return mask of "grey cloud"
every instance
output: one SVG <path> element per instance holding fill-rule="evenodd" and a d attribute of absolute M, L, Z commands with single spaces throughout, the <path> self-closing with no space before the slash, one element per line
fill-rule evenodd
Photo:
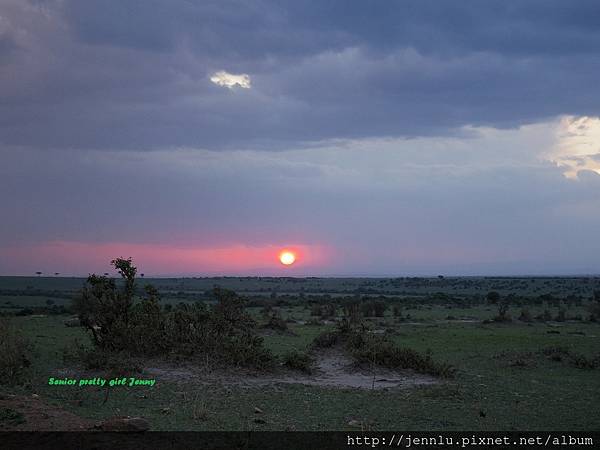
<path fill-rule="evenodd" d="M 595 78 L 600 62 L 597 51 L 600 34 L 592 19 L 599 15 L 596 2 L 518 2 L 434 4 L 429 2 L 375 2 L 367 8 L 363 3 L 245 2 L 45 2 L 35 7 L 6 8 L 5 15 L 31 35 L 27 45 L 18 47 L 0 79 L 0 142 L 9 145 L 41 148 L 150 149 L 187 146 L 211 149 L 259 148 L 282 149 L 329 139 L 392 136 L 449 135 L 465 124 L 513 127 L 562 114 L 599 114 L 600 94 Z M 245 92 L 224 92 L 210 82 L 210 75 L 219 70 L 251 75 L 253 87 Z"/>

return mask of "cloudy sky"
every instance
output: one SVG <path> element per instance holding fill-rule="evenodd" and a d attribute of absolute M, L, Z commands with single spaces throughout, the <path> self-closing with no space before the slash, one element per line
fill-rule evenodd
<path fill-rule="evenodd" d="M 157 275 L 263 274 L 284 275 L 590 274 L 600 272 L 600 9 L 599 1 L 508 0 L 496 1 L 359 1 L 27 0 L 0 0 L 0 274 L 54 273 L 83 275 L 107 270 L 110 258 L 132 256 L 142 272 Z M 276 259 L 283 247 L 297 252 L 297 263 L 285 269 Z"/>

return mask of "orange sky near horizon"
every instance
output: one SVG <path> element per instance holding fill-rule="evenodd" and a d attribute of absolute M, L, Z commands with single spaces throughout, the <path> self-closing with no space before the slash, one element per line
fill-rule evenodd
<path fill-rule="evenodd" d="M 256 275 L 284 275 L 296 272 L 303 274 L 322 268 L 331 260 L 332 249 L 321 245 L 268 245 L 259 247 L 240 245 L 232 245 L 227 247 L 211 248 L 196 246 L 185 247 L 160 244 L 102 243 L 92 243 L 61 241 L 55 241 L 37 245 L 15 248 L 8 248 L 3 251 L 4 256 L 15 262 L 15 267 L 19 267 L 19 272 L 13 275 L 28 275 L 22 271 L 24 267 L 33 274 L 38 271 L 48 274 L 59 272 L 63 275 L 84 275 L 88 273 L 114 272 L 109 262 L 116 257 L 132 258 L 139 271 L 147 276 L 158 275 Z M 279 254 L 284 250 L 293 252 L 297 258 L 292 266 L 283 266 L 279 260 Z"/>

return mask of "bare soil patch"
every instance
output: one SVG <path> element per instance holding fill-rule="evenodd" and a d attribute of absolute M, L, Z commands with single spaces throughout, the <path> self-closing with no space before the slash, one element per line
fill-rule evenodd
<path fill-rule="evenodd" d="M 337 349 L 320 352 L 316 357 L 316 369 L 314 374 L 310 375 L 284 370 L 273 373 L 260 374 L 252 372 L 237 370 L 226 371 L 220 370 L 211 371 L 204 367 L 170 367 L 162 365 L 145 369 L 145 373 L 160 380 L 187 383 L 235 385 L 246 387 L 251 387 L 273 385 L 280 383 L 310 385 L 337 388 L 375 389 L 406 388 L 422 385 L 429 385 L 439 383 L 437 378 L 407 370 L 400 371 L 387 369 L 376 366 L 372 368 L 357 368 L 349 357 Z"/>
<path fill-rule="evenodd" d="M 0 394 L 0 431 L 74 431 L 91 430 L 96 423 L 92 420 L 82 418 L 61 408 L 44 403 L 38 396 L 18 396 L 14 395 Z"/>

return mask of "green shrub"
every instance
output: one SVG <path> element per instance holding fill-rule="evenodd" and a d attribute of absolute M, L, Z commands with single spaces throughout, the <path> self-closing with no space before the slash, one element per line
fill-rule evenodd
<path fill-rule="evenodd" d="M 393 316 L 398 318 L 402 318 L 402 310 L 401 306 L 397 305 L 394 305 L 393 308 Z"/>
<path fill-rule="evenodd" d="M 126 373 L 130 373 L 141 372 L 143 368 L 138 359 L 127 353 L 110 351 L 97 347 L 87 347 L 77 340 L 63 349 L 63 360 L 66 362 L 80 362 L 85 370 L 103 370 L 118 371 Z"/>
<path fill-rule="evenodd" d="M 303 372 L 309 374 L 313 374 L 314 359 L 307 353 L 296 350 L 292 350 L 283 355 L 282 359 L 283 361 L 283 365 L 291 369 Z"/>
<path fill-rule="evenodd" d="M 29 369 L 31 364 L 30 360 L 31 358 L 32 346 L 29 341 L 22 336 L 14 327 L 12 323 L 6 318 L 0 318 L 0 384 L 12 385 L 25 384 L 29 379 L 30 373 Z"/>
<path fill-rule="evenodd" d="M 288 332 L 289 330 L 287 323 L 278 313 L 274 313 L 269 317 L 269 321 L 262 327 L 264 328 L 273 330 L 281 332 Z"/>
<path fill-rule="evenodd" d="M 95 348 L 108 352 L 145 356 L 166 355 L 200 356 L 215 362 L 266 368 L 273 364 L 273 358 L 256 332 L 257 324 L 244 309 L 244 300 L 231 290 L 215 288 L 210 296 L 218 301 L 210 308 L 200 301 L 194 304 L 180 303 L 170 310 L 160 309 L 158 292 L 153 286 L 145 286 L 146 296 L 134 304 L 135 280 L 136 268 L 131 264 L 131 260 L 117 259 L 112 262 L 124 278 L 125 283 L 123 289 L 118 289 L 114 280 L 94 275 L 89 277 L 80 295 L 75 299 L 73 306 L 82 324 L 90 330 Z M 93 358 L 99 358 L 98 364 L 105 364 L 100 353 Z"/>
<path fill-rule="evenodd" d="M 595 322 L 600 321 L 600 302 L 594 302 L 589 306 L 589 310 L 590 316 L 589 314 L 589 319 L 591 322 Z"/>
<path fill-rule="evenodd" d="M 10 408 L 0 408 L 0 424 L 17 425 L 22 424 L 26 422 L 25 418 L 21 412 L 14 410 Z"/>
<path fill-rule="evenodd" d="M 412 349 L 400 347 L 393 342 L 389 335 L 379 336 L 370 334 L 363 328 L 344 328 L 337 331 L 331 331 L 322 333 L 315 338 L 311 344 L 311 348 L 327 348 L 342 344 L 360 366 L 364 364 L 383 366 L 394 369 L 411 369 L 421 373 L 444 377 L 452 377 L 455 371 L 453 367 L 445 363 L 438 363 L 433 361 L 429 353 L 424 355 Z"/>
<path fill-rule="evenodd" d="M 322 316 L 323 312 L 323 310 L 322 305 L 318 304 L 312 304 L 311 307 L 310 315 L 313 316 Z"/>
<path fill-rule="evenodd" d="M 389 368 L 398 369 L 411 369 L 417 372 L 436 376 L 447 377 L 452 377 L 455 371 L 453 367 L 445 363 L 438 363 L 432 360 L 430 353 L 422 354 L 412 349 L 400 347 L 395 344 L 383 336 L 374 336 L 363 333 L 353 333 L 348 342 L 352 356 L 354 357 L 358 364 L 373 364 Z"/>
<path fill-rule="evenodd" d="M 523 307 L 521 311 L 521 313 L 519 317 L 519 320 L 525 322 L 532 322 L 533 320 L 530 312 L 528 308 L 527 307 Z"/>
<path fill-rule="evenodd" d="M 377 317 L 384 317 L 385 312 L 387 308 L 387 303 L 383 300 L 377 300 L 373 302 L 374 316 Z"/>
<path fill-rule="evenodd" d="M 321 318 L 323 319 L 327 319 L 335 317 L 336 312 L 336 308 L 335 304 L 331 303 L 327 303 L 322 306 L 321 311 Z"/>
<path fill-rule="evenodd" d="M 497 302 L 498 306 L 498 313 L 493 319 L 493 321 L 498 322 L 511 322 L 512 320 L 511 316 L 508 314 L 509 306 L 509 302 L 506 300 L 500 300 Z"/>
<path fill-rule="evenodd" d="M 486 297 L 489 304 L 496 304 L 500 301 L 500 297 L 501 298 L 499 293 L 495 291 L 491 291 L 487 293 Z"/>
<path fill-rule="evenodd" d="M 565 347 L 555 346 L 551 346 L 542 350 L 543 354 L 553 361 L 558 362 L 567 362 L 573 366 L 578 368 L 591 370 L 592 369 L 600 368 L 600 354 L 595 357 L 589 357 L 572 351 Z"/>
<path fill-rule="evenodd" d="M 360 323 L 361 319 L 360 301 L 357 299 L 346 300 L 343 304 L 343 311 L 345 319 L 352 324 L 356 324 Z"/>
<path fill-rule="evenodd" d="M 585 369 L 589 370 L 599 368 L 600 366 L 600 355 L 593 357 L 586 357 L 585 355 L 577 354 L 572 354 L 571 357 L 571 364 L 576 367 L 581 369 Z"/>
<path fill-rule="evenodd" d="M 333 346 L 337 344 L 340 340 L 340 335 L 338 332 L 326 331 L 316 336 L 313 340 L 311 346 L 317 348 L 328 348 Z"/>

